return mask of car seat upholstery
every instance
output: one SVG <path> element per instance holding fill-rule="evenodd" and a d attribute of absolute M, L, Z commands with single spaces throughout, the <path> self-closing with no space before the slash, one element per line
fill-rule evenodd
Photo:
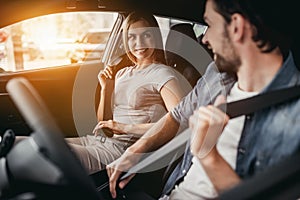
<path fill-rule="evenodd" d="M 198 43 L 197 38 L 194 32 L 192 25 L 187 23 L 183 23 L 179 24 L 171 25 L 170 31 L 167 37 L 165 48 L 166 59 L 167 65 L 173 67 L 183 75 L 190 83 L 193 88 L 197 81 L 201 76 L 200 72 L 192 65 L 189 59 L 190 54 L 192 49 L 191 48 L 191 43 Z"/>

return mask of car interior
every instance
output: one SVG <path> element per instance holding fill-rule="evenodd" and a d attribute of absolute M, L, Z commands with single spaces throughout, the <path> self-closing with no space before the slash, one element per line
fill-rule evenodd
<path fill-rule="evenodd" d="M 28 193 L 31 195 L 30 199 L 51 199 L 61 197 L 68 197 L 74 199 L 101 199 L 100 193 L 97 193 L 93 184 L 86 174 L 84 169 L 76 158 L 72 153 L 63 139 L 60 128 L 58 127 L 43 101 L 32 85 L 24 78 L 16 78 L 9 81 L 7 88 L 9 93 L 22 114 L 34 131 L 29 138 L 19 143 L 6 155 L 8 167 L 1 167 L 1 191 L 2 198 L 8 199 L 15 196 L 21 195 L 20 199 L 24 198 L 23 195 Z M 35 168 L 37 162 L 40 168 Z M 7 186 L 12 187 L 7 191 Z M 1 159 L 3 165 L 5 160 Z M 21 96 L 25 98 L 18 98 Z"/>
<path fill-rule="evenodd" d="M 197 39 L 193 29 L 193 26 L 190 24 L 181 23 L 183 24 L 176 24 L 171 27 L 170 26 L 170 31 L 168 35 L 165 47 L 166 51 L 166 60 L 168 65 L 173 67 L 186 77 L 186 79 L 190 81 L 191 86 L 195 86 L 197 81 L 201 76 L 201 75 L 198 70 L 194 68 L 192 64 L 191 64 L 179 55 L 182 55 L 184 58 L 185 52 L 191 53 L 191 46 L 188 41 L 184 41 L 185 37 L 184 38 L 185 35 L 189 37 L 195 41 L 197 41 Z M 183 37 L 179 37 L 179 33 L 185 34 L 181 36 Z M 172 53 L 175 52 L 177 53 Z"/>
<path fill-rule="evenodd" d="M 76 63 L 46 68 L 0 73 L 0 199 L 105 199 L 95 186 L 95 180 L 90 179 L 63 139 L 65 137 L 81 136 L 90 133 L 97 122 L 96 113 L 100 96 L 100 87 L 97 81 L 97 73 L 107 65 L 114 67 L 115 73 L 120 69 L 131 64 L 122 44 L 121 29 L 122 22 L 128 13 L 133 10 L 145 10 L 152 12 L 157 18 L 168 19 L 168 29 L 165 35 L 165 51 L 167 64 L 175 69 L 186 78 L 191 87 L 195 86 L 196 82 L 204 73 L 207 65 L 212 61 L 211 52 L 201 44 L 201 34 L 196 29 L 197 24 L 205 26 L 202 18 L 204 1 L 191 0 L 187 2 L 179 1 L 162 1 L 154 0 L 150 3 L 134 0 L 121 0 L 77 1 L 47 0 L 39 1 L 30 0 L 26 1 L 9 1 L 5 3 L 0 2 L 0 19 L 10 18 L 0 22 L 0 28 L 31 18 L 57 13 L 89 11 L 98 12 L 115 12 L 117 16 L 106 44 L 105 50 L 100 61 Z M 285 160 L 273 168 L 244 181 L 237 186 L 219 195 L 221 199 L 299 199 L 300 154 Z M 168 164 L 161 169 L 140 177 L 149 180 L 153 178 L 148 184 L 158 183 L 156 188 L 148 191 L 153 197 L 157 198 L 170 171 L 180 161 L 185 145 L 185 140 L 178 147 L 160 158 Z M 114 80 L 110 80 L 107 84 L 110 89 L 106 91 L 104 114 L 104 120 L 112 119 L 112 106 L 111 97 L 114 86 Z M 13 147 L 14 135 L 23 135 L 31 137 Z M 299 45 L 295 42 L 293 51 L 297 56 L 296 62 L 299 62 Z M 39 168 L 34 164 L 39 162 Z M 28 10 L 25 14 L 21 10 Z"/>
<path fill-rule="evenodd" d="M 26 147 L 30 141 L 24 143 L 12 148 L 8 154 L 13 156 L 5 155 L 7 161 L 13 164 L 16 162 L 14 158 L 21 151 L 26 151 L 31 152 L 26 159 L 31 160 L 39 159 L 43 160 L 43 156 L 51 157 L 50 161 L 52 164 L 47 161 L 45 165 L 49 164 L 51 169 L 45 168 L 45 173 L 54 173 L 50 170 L 59 171 L 63 174 L 67 166 L 60 166 L 66 164 L 61 161 L 62 158 L 57 156 L 58 151 L 64 151 L 68 152 L 64 143 L 56 144 L 61 146 L 54 150 L 51 148 L 48 150 L 51 141 L 59 140 L 60 135 L 65 137 L 72 136 L 67 134 L 77 132 L 87 132 L 85 129 L 77 126 L 77 122 L 82 120 L 76 117 L 72 108 L 63 108 L 54 105 L 69 105 L 76 104 L 76 96 L 82 97 L 87 95 L 80 93 L 82 87 L 88 87 L 86 81 L 78 79 L 78 73 L 87 73 L 87 76 L 94 76 L 99 70 L 99 63 L 96 64 L 87 62 L 82 64 L 72 64 L 68 69 L 54 68 L 5 74 L 1 79 L 3 90 L 6 95 L 0 96 L 12 105 L 6 109 L 1 114 L 4 123 L 1 123 L 2 133 L 9 128 L 13 133 L 25 135 L 30 135 L 38 146 L 45 151 L 40 156 L 40 152 L 35 152 L 30 145 Z M 5 188 L 7 184 L 13 183 L 14 187 L 11 193 L 3 189 L 2 197 L 7 198 L 17 194 L 30 191 L 35 187 L 34 192 L 38 197 L 45 198 L 45 190 L 49 190 L 58 189 L 60 182 L 56 180 L 51 183 L 43 183 L 43 178 L 38 178 L 41 174 L 34 175 L 35 171 L 30 173 L 30 176 L 25 177 L 19 174 L 19 164 L 17 163 L 17 167 L 8 168 L 14 175 L 12 180 L 9 176 L 1 188 Z M 193 25 L 184 23 L 178 23 L 178 27 L 182 26 L 187 28 L 181 28 L 177 40 L 173 33 L 174 31 L 176 35 L 177 30 L 171 31 L 167 34 L 168 48 L 169 52 L 183 53 L 178 51 L 183 48 L 187 49 L 187 44 L 192 36 L 193 42 L 189 43 L 195 46 L 203 52 L 203 60 L 184 61 L 198 78 L 201 70 L 195 69 L 189 62 L 197 64 L 197 68 L 208 65 L 211 59 L 208 53 L 202 49 L 201 45 L 197 42 L 195 34 L 191 35 L 193 31 Z M 114 25 L 111 35 L 107 45 L 107 50 L 104 54 L 102 62 L 114 66 L 116 71 L 131 64 L 131 62 L 126 55 L 122 45 L 120 24 L 118 20 L 122 21 L 128 12 L 120 13 L 120 14 Z M 41 113 L 47 117 L 47 121 L 53 121 L 54 130 L 50 128 L 45 128 L 47 133 L 54 132 L 58 133 L 55 139 L 47 138 L 49 143 L 38 142 L 43 139 L 46 134 L 34 134 L 37 132 L 42 132 L 35 122 L 29 121 L 37 116 L 41 116 Z M 182 74 L 183 59 L 173 55 L 166 58 L 172 67 Z M 97 109 L 99 98 L 99 86 L 94 83 L 92 87 L 94 91 L 90 98 L 94 101 L 86 112 L 93 111 Z M 68 175 L 63 178 L 67 182 L 74 182 L 70 185 L 64 185 L 58 195 L 63 196 L 68 193 L 69 189 L 65 190 L 65 188 L 80 187 L 79 181 L 74 180 L 70 181 Z M 14 102 L 21 98 L 13 99 L 14 93 L 18 87 L 23 88 L 31 88 L 15 95 L 22 96 L 27 92 L 28 101 Z M 111 119 L 111 107 L 107 106 L 105 112 L 105 119 Z M 9 89 L 5 84 L 15 79 L 15 83 L 11 83 L 13 89 Z M 44 110 L 34 114 L 34 111 L 21 111 L 23 109 Z M 49 77 L 56 77 L 56 83 L 51 85 Z M 13 119 L 6 120 L 6 116 L 12 115 L 12 107 L 14 110 Z M 57 90 L 56 85 L 64 85 L 64 90 Z M 195 79 L 185 82 L 193 86 L 195 83 Z M 44 102 L 42 106 L 33 104 L 28 102 Z M 32 167 L 28 162 L 25 170 L 31 171 Z M 84 196 L 89 199 L 97 196 L 89 195 L 91 196 L 80 195 L 80 198 Z M 90 180 L 81 177 L 83 184 Z M 115 81 L 111 80 L 110 82 L 112 89 Z M 156 176 L 161 175 L 164 170 L 160 170 Z M 87 183 L 86 187 L 90 189 L 95 187 L 93 187 Z M 72 159 L 72 155 L 66 153 L 66 156 Z M 37 177 L 38 180 L 32 179 L 31 176 Z M 19 76 L 26 80 L 18 80 Z M 73 170 L 83 170 L 79 167 Z M 71 197 L 78 197 L 77 193 Z M 79 113 L 84 116 L 81 109 Z M 105 58 L 105 53 L 110 55 Z M 77 165 L 72 160 L 72 165 Z M 26 113 L 32 113 L 26 117 Z M 95 123 L 91 119 L 90 124 Z M 62 162 L 62 164 L 56 165 L 58 162 Z M 100 64 L 100 68 L 105 64 Z M 71 94 L 66 93 L 66 91 L 71 92 Z M 55 98 L 51 97 L 55 93 Z M 6 171 L 2 171 L 3 176 Z M 20 187 L 25 189 L 15 189 Z M 183 39 L 178 40 L 179 36 Z M 184 76 L 189 75 L 187 72 Z M 186 59 L 194 59 L 190 57 Z M 50 108 L 50 112 L 46 110 Z M 61 116 L 62 110 L 64 114 Z M 111 93 L 106 94 L 111 96 Z M 110 96 L 105 99 L 110 99 Z M 108 105 L 112 102 L 107 102 Z"/>

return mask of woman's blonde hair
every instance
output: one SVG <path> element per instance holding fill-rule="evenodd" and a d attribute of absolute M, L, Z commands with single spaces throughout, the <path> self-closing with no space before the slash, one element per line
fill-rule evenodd
<path fill-rule="evenodd" d="M 166 64 L 164 51 L 163 48 L 162 36 L 157 22 L 153 15 L 146 13 L 133 12 L 128 15 L 123 23 L 123 37 L 124 47 L 126 51 L 126 53 L 130 60 L 136 64 L 137 60 L 135 56 L 130 52 L 128 45 L 128 32 L 130 25 L 131 25 L 136 22 L 142 20 L 148 23 L 149 27 L 153 28 L 154 42 L 155 40 L 154 49 L 155 47 L 152 57 L 153 55 L 153 62 L 164 64 Z"/>

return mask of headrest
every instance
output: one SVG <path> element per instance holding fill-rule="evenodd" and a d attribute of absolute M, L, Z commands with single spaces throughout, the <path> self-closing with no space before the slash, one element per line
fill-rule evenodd
<path fill-rule="evenodd" d="M 174 67 L 178 71 L 190 82 L 191 86 L 194 86 L 201 75 L 198 71 L 188 60 L 193 45 L 198 45 L 197 38 L 194 32 L 192 24 L 186 23 L 182 23 L 180 24 L 176 24 L 171 27 L 166 42 L 165 48 L 166 60 L 168 66 Z"/>

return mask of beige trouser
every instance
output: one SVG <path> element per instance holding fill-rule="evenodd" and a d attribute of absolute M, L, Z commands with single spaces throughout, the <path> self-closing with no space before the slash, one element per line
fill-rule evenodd
<path fill-rule="evenodd" d="M 118 158 L 123 154 L 126 149 L 126 146 L 124 146 L 124 143 L 114 139 L 115 138 L 110 138 L 99 136 L 96 137 L 92 135 L 82 136 L 84 137 L 72 138 L 64 138 L 69 145 L 71 149 L 79 159 L 84 168 L 86 168 L 89 174 L 93 173 L 105 168 L 105 166 Z"/>

